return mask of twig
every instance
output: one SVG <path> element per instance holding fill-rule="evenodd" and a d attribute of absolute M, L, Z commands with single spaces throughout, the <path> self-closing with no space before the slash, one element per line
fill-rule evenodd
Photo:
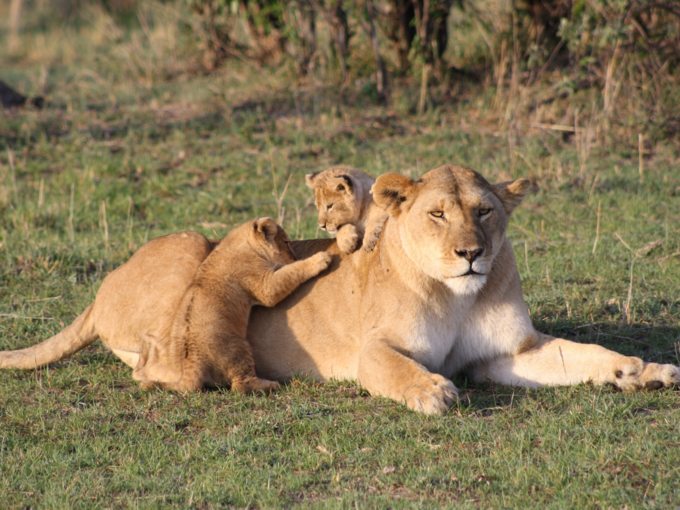
<path fill-rule="evenodd" d="M 641 133 L 638 135 L 638 139 L 639 161 L 639 167 L 640 183 L 644 183 L 643 166 L 643 135 Z"/>
<path fill-rule="evenodd" d="M 108 249 L 109 245 L 108 227 L 106 209 L 106 200 L 102 201 L 102 217 L 104 232 L 104 238 L 106 249 Z"/>
<path fill-rule="evenodd" d="M 54 318 L 52 317 L 39 317 L 23 316 L 15 314 L 0 314 L 0 317 L 5 317 L 15 319 L 26 319 L 47 320 L 54 320 Z"/>
<path fill-rule="evenodd" d="M 626 243 L 618 233 L 615 233 L 615 235 L 618 239 L 629 251 L 635 255 L 635 251 Z"/>
<path fill-rule="evenodd" d="M 74 198 L 75 182 L 71 186 L 70 206 L 69 225 L 69 233 L 72 244 L 75 240 L 73 221 L 74 211 Z"/>
<path fill-rule="evenodd" d="M 599 237 L 600 225 L 600 214 L 601 200 L 599 200 L 598 203 L 597 219 L 596 230 L 596 235 L 592 251 L 592 255 L 595 255 L 598 241 Z"/>
<path fill-rule="evenodd" d="M 528 262 L 528 250 L 527 243 L 525 240 L 524 244 L 525 252 L 525 263 L 528 274 L 531 275 L 531 271 Z"/>
<path fill-rule="evenodd" d="M 425 62 L 423 62 L 422 75 L 421 87 L 419 104 L 418 109 L 418 117 L 422 116 L 425 108 L 425 104 L 427 95 L 428 81 L 428 67 Z"/>
<path fill-rule="evenodd" d="M 633 268 L 635 260 L 637 260 L 637 256 L 632 259 L 630 266 L 630 280 L 628 292 L 627 299 L 625 303 L 624 311 L 626 320 L 626 324 L 631 324 L 631 316 L 630 312 L 632 307 L 632 300 L 633 278 Z"/>
<path fill-rule="evenodd" d="M 8 147 L 8 159 L 11 172 L 12 181 L 13 189 L 15 199 L 15 203 L 18 207 L 18 194 L 16 182 L 15 161 L 14 154 Z"/>
<path fill-rule="evenodd" d="M 574 126 L 561 125 L 555 124 L 533 123 L 532 122 L 531 126 L 537 128 L 549 130 L 561 131 L 566 132 L 577 132 L 582 130 Z"/>
<path fill-rule="evenodd" d="M 44 301 L 46 301 L 58 299 L 62 297 L 61 295 L 53 297 L 45 298 L 30 300 L 25 301 L 28 303 L 30 303 Z"/>

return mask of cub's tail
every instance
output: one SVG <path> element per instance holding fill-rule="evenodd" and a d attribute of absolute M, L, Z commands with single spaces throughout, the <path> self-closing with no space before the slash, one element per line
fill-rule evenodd
<path fill-rule="evenodd" d="M 33 369 L 61 360 L 86 347 L 98 339 L 94 321 L 94 304 L 91 304 L 73 323 L 51 338 L 31 347 L 19 350 L 9 351 L 0 351 L 0 368 L 10 368 Z"/>

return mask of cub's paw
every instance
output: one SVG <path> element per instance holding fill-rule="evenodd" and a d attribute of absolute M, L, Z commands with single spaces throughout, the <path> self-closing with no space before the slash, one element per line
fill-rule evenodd
<path fill-rule="evenodd" d="M 327 252 L 319 252 L 310 257 L 309 260 L 312 266 L 312 271 L 314 275 L 316 275 L 323 271 L 328 267 L 332 260 L 332 256 Z"/>
<path fill-rule="evenodd" d="M 382 226 L 380 229 L 372 233 L 363 240 L 363 249 L 367 252 L 373 251 L 378 241 L 380 233 Z"/>
<path fill-rule="evenodd" d="M 232 380 L 232 390 L 247 394 L 261 391 L 267 393 L 278 390 L 280 386 L 278 382 L 268 380 L 255 377 L 249 377 L 238 380 Z"/>
<path fill-rule="evenodd" d="M 410 409 L 430 415 L 444 415 L 458 397 L 458 390 L 451 381 L 438 374 L 429 374 L 429 382 L 424 381 L 415 384 L 407 389 L 404 395 L 407 405 Z"/>
<path fill-rule="evenodd" d="M 343 253 L 350 254 L 356 250 L 361 240 L 359 233 L 354 225 L 345 225 L 338 231 L 337 238 L 338 246 Z"/>

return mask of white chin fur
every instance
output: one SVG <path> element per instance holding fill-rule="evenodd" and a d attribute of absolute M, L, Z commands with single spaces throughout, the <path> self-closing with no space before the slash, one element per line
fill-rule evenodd
<path fill-rule="evenodd" d="M 445 283 L 450 290 L 457 295 L 473 295 L 479 293 L 485 284 L 487 279 L 487 275 L 470 275 L 468 276 L 464 276 L 446 279 Z"/>

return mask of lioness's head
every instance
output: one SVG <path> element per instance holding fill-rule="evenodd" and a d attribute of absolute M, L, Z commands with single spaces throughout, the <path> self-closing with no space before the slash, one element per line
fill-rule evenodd
<path fill-rule="evenodd" d="M 271 217 L 264 217 L 249 221 L 244 227 L 249 231 L 249 243 L 253 250 L 261 256 L 274 263 L 283 264 L 289 264 L 296 260 L 290 245 L 291 240 L 283 228 L 276 224 L 276 223 Z"/>
<path fill-rule="evenodd" d="M 473 294 L 482 289 L 503 242 L 510 214 L 521 202 L 530 189 L 530 182 L 526 179 L 492 185 L 478 173 L 468 168 L 454 165 L 445 165 L 427 173 L 421 178 L 415 181 L 403 175 L 391 173 L 382 175 L 375 182 L 372 191 L 375 202 L 389 213 L 391 220 L 398 222 L 400 237 L 407 256 L 432 277 L 443 282 L 456 294 Z"/>
<path fill-rule="evenodd" d="M 346 224 L 354 224 L 359 221 L 363 212 L 363 203 L 365 198 L 369 196 L 368 191 L 373 183 L 373 179 L 359 171 L 348 167 L 338 166 L 323 171 L 305 175 L 308 186 L 314 190 L 315 204 L 318 210 L 318 227 L 334 235 L 340 227 Z"/>

